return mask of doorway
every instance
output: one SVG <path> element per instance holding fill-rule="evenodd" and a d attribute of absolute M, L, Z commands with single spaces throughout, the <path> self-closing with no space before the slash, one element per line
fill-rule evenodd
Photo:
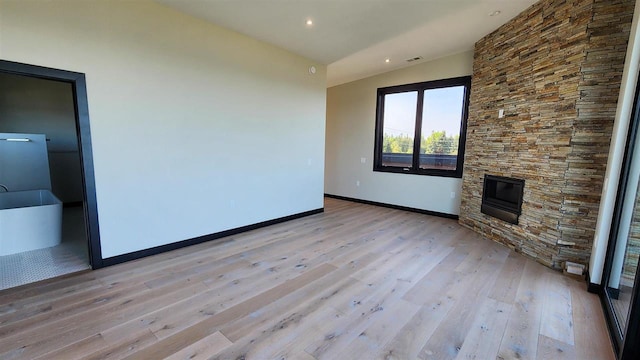
<path fill-rule="evenodd" d="M 5 279 L 0 279 L 0 289 L 19 285 L 86 269 L 102 267 L 94 177 L 85 78 L 84 74 L 0 60 L 0 92 L 4 105 L 0 112 L 0 133 L 45 133 L 49 165 L 49 172 L 52 192 L 62 202 L 62 242 L 57 246 L 3 256 L 0 263 Z"/>

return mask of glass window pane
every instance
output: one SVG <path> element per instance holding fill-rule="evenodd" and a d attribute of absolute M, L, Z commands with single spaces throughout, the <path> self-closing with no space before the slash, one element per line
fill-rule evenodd
<path fill-rule="evenodd" d="M 631 304 L 632 297 L 635 284 L 635 278 L 638 267 L 640 256 L 640 183 L 634 184 L 635 189 L 628 188 L 624 196 L 624 204 L 622 210 L 622 215 L 618 225 L 619 227 L 613 256 L 608 285 L 606 289 L 611 306 L 621 335 L 624 337 L 629 319 L 627 318 Z M 633 171 L 635 165 L 632 164 L 630 174 L 638 173 Z M 629 181 L 633 181 L 630 175 Z"/>
<path fill-rule="evenodd" d="M 417 91 L 409 92 L 389 94 L 385 95 L 384 102 L 382 161 L 382 166 L 411 167 L 412 162 L 416 115 Z"/>
<path fill-rule="evenodd" d="M 464 86 L 424 90 L 424 96 L 422 120 L 420 156 L 419 165 L 423 169 L 456 170 L 462 113 L 464 101 Z"/>

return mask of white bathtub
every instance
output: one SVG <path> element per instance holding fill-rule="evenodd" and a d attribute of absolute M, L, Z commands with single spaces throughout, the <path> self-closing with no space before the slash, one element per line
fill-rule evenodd
<path fill-rule="evenodd" d="M 48 190 L 27 190 L 29 191 L 0 192 L 0 256 L 55 246 L 61 243 L 62 213 L 62 202 L 58 199 Z"/>

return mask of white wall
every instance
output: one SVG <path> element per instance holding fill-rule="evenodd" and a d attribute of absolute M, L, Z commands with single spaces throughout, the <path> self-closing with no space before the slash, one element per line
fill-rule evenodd
<path fill-rule="evenodd" d="M 323 189 L 326 68 L 283 50 L 213 25 L 149 1 L 79 1 L 51 2 L 2 0 L 0 16 L 0 59 L 86 73 L 93 148 L 102 251 L 105 258 L 315 209 L 323 207 Z M 309 65 L 316 65 L 318 72 L 314 77 L 308 73 Z"/>
<path fill-rule="evenodd" d="M 419 82 L 471 75 L 473 63 L 473 52 L 470 51 L 353 82 L 329 88 L 327 92 L 327 105 L 325 191 L 328 194 L 409 207 L 455 215 L 459 214 L 461 183 L 461 179 L 418 175 L 373 172 L 374 137 L 377 88 Z M 451 192 L 455 192 L 455 198 L 451 198 Z M 365 163 L 361 163 L 361 158 L 366 158 Z M 355 185 L 359 180 L 360 186 Z"/>

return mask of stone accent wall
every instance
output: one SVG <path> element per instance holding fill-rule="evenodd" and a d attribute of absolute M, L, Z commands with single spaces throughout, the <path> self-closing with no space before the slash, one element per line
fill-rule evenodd
<path fill-rule="evenodd" d="M 634 0 L 542 0 L 476 43 L 467 134 L 460 219 L 461 224 L 529 256 L 550 267 L 560 269 L 567 260 L 587 265 L 589 259 L 599 204 L 634 5 Z M 525 179 L 522 213 L 517 226 L 480 213 L 483 179 L 485 174 Z M 505 117 L 498 118 L 498 109 L 504 109 Z"/>

